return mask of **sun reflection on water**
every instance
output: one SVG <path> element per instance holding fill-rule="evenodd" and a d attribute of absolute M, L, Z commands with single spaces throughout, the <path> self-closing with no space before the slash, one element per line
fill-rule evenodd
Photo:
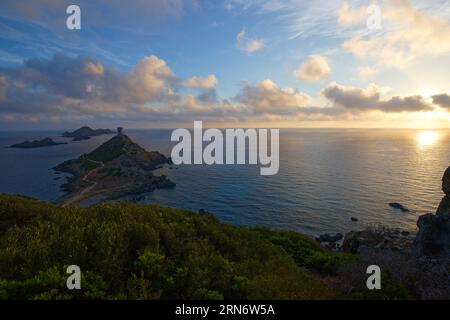
<path fill-rule="evenodd" d="M 417 143 L 420 147 L 428 147 L 434 145 L 440 138 L 440 134 L 436 131 L 429 130 L 420 132 L 416 135 L 416 139 Z"/>

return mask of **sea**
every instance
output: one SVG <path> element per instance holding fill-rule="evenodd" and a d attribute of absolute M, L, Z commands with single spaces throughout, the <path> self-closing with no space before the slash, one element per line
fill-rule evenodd
<path fill-rule="evenodd" d="M 362 229 L 370 225 L 382 225 L 415 231 L 418 217 L 425 213 L 434 212 L 443 196 L 441 189 L 442 174 L 450 164 L 450 130 L 376 129 L 280 129 L 280 165 L 278 174 L 271 176 L 261 176 L 259 165 L 168 165 L 156 171 L 155 174 L 165 174 L 177 184 L 176 188 L 157 190 L 138 198 L 124 199 L 170 207 L 190 209 L 194 211 L 204 210 L 212 213 L 223 222 L 251 226 L 261 226 L 298 231 L 313 236 L 325 233 L 345 232 Z M 111 135 L 94 137 L 89 140 L 74 142 L 61 136 L 60 131 L 23 131 L 19 132 L 0 132 L 0 193 L 25 195 L 52 202 L 65 194 L 59 189 L 67 178 L 66 174 L 56 173 L 52 168 L 62 162 L 89 152 L 109 139 Z M 170 140 L 172 129 L 130 129 L 125 132 L 130 138 L 147 150 L 157 150 L 169 157 L 175 143 Z M 58 142 L 69 142 L 65 145 L 32 149 L 12 149 L 7 146 L 27 140 L 41 139 L 49 136 Z M 389 202 L 397 202 L 412 210 L 406 213 L 390 207 Z M 101 199 L 94 199 L 84 205 L 90 204 Z"/>

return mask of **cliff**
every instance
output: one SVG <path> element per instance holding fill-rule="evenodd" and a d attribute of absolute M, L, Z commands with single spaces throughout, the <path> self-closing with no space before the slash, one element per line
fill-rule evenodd
<path fill-rule="evenodd" d="M 419 230 L 414 245 L 414 252 L 417 257 L 433 257 L 439 259 L 450 259 L 450 166 L 445 172 L 442 179 L 442 190 L 445 195 L 441 201 L 437 209 L 436 214 L 427 214 L 420 217 L 417 223 Z"/>

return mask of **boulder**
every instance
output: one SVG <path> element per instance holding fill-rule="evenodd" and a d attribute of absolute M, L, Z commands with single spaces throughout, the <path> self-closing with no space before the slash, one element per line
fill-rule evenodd
<path fill-rule="evenodd" d="M 445 195 L 450 195 L 450 167 L 448 168 L 447 168 L 442 179 L 442 189 Z"/>
<path fill-rule="evenodd" d="M 430 213 L 420 216 L 417 224 L 419 231 L 414 243 L 414 253 L 416 257 L 450 257 L 450 215 L 446 214 L 434 215 Z"/>
<path fill-rule="evenodd" d="M 450 166 L 445 172 L 442 179 L 442 189 L 445 194 L 437 210 L 435 215 L 431 214 L 431 213 L 420 216 L 417 223 L 419 229 L 414 244 L 414 253 L 417 258 L 427 257 L 442 258 L 450 258 Z"/>
<path fill-rule="evenodd" d="M 339 241 L 343 239 L 343 235 L 340 233 L 333 235 L 327 233 L 327 234 L 320 235 L 319 237 L 316 237 L 316 240 L 321 243 L 325 243 L 323 242 L 329 243 L 333 243 Z"/>
<path fill-rule="evenodd" d="M 342 251 L 352 253 L 359 253 L 362 247 L 371 248 L 377 250 L 382 250 L 386 249 L 394 251 L 399 251 L 408 254 L 410 254 L 414 238 L 410 233 L 400 229 L 395 228 L 375 227 L 370 227 L 361 231 L 352 231 L 346 234 L 342 246 Z"/>
<path fill-rule="evenodd" d="M 390 206 L 393 208 L 401 210 L 403 212 L 410 212 L 410 210 L 401 204 L 396 202 L 392 202 L 394 203 L 389 203 L 389 207 Z"/>

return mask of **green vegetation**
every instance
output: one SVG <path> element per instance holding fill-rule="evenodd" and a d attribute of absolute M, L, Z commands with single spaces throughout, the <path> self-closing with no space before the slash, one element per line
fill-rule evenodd
<path fill-rule="evenodd" d="M 128 203 L 101 204 L 87 208 L 62 208 L 26 197 L 0 195 L 0 298 L 7 299 L 311 299 L 336 297 L 336 293 L 319 279 L 320 274 L 333 273 L 341 258 L 320 246 L 313 240 L 293 232 L 273 231 L 262 228 L 240 227 L 221 223 L 211 215 L 200 215 L 189 211 Z M 68 291 L 65 286 L 66 277 L 65 268 L 73 264 L 79 265 L 82 271 L 82 290 Z"/>
<path fill-rule="evenodd" d="M 274 244 L 281 247 L 284 250 L 293 258 L 297 265 L 311 269 L 324 274 L 336 274 L 342 263 L 351 261 L 355 258 L 352 255 L 340 253 L 334 253 L 323 247 L 317 242 L 302 234 L 291 231 L 276 231 L 265 228 L 257 228 L 255 229 L 263 238 L 267 239 Z"/>
<path fill-rule="evenodd" d="M 103 168 L 99 170 L 98 169 L 98 173 L 103 175 L 103 177 L 112 176 L 122 176 L 123 174 L 123 172 L 121 168 L 117 168 L 115 167 L 113 168 Z"/>
<path fill-rule="evenodd" d="M 100 164 L 96 163 L 85 158 L 79 158 L 79 162 L 81 166 L 84 170 L 89 171 L 94 169 L 100 166 Z"/>
<path fill-rule="evenodd" d="M 129 139 L 126 135 L 122 135 L 115 136 L 87 155 L 88 158 L 97 161 L 106 163 L 115 159 L 125 153 L 126 147 L 133 143 Z"/>
<path fill-rule="evenodd" d="M 74 174 L 75 172 L 69 167 L 74 164 L 75 164 L 80 166 L 83 170 L 88 171 L 92 170 L 100 166 L 100 164 L 89 160 L 90 159 L 87 159 L 85 155 L 84 155 L 80 157 L 72 160 L 65 161 L 64 163 L 60 164 L 54 168 L 58 171 L 67 172 Z"/>

